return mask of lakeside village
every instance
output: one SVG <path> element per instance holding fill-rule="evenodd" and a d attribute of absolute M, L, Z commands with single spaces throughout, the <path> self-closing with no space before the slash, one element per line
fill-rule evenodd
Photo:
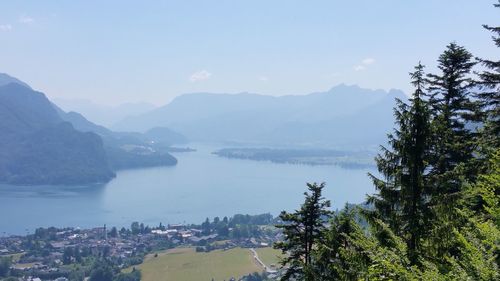
<path fill-rule="evenodd" d="M 55 227 L 37 229 L 35 233 L 24 236 L 14 236 L 0 237 L 0 280 L 17 281 L 39 281 L 54 280 L 58 281 L 77 280 L 90 280 L 95 271 L 109 270 L 113 276 L 113 280 L 140 280 L 140 272 L 134 268 L 143 262 L 146 255 L 151 254 L 178 247 L 195 247 L 197 252 L 209 252 L 217 249 L 228 250 L 236 247 L 249 248 L 268 247 L 281 239 L 282 235 L 274 226 L 277 221 L 269 214 L 252 216 L 248 215 L 236 215 L 231 218 L 214 218 L 212 222 L 208 218 L 200 225 L 159 225 L 155 227 L 145 226 L 136 222 L 132 223 L 130 229 L 103 226 L 91 229 L 67 228 L 60 229 Z M 273 280 L 279 278 L 280 274 L 275 265 L 266 266 L 255 256 L 255 262 L 263 267 L 263 273 L 231 280 L 255 280 L 255 276 L 262 276 L 260 280 Z M 122 273 L 129 268 L 133 268 L 130 273 Z"/>

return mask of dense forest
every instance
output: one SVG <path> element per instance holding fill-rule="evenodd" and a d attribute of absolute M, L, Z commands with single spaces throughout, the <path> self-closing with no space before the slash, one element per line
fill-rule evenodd
<path fill-rule="evenodd" d="M 388 135 L 388 144 L 382 147 L 376 161 L 381 177 L 370 175 L 377 190 L 376 194 L 368 195 L 368 208 L 347 207 L 335 216 L 329 209 L 331 203 L 322 196 L 323 184 L 309 184 L 304 203 L 293 213 L 283 212 L 280 216 L 285 240 L 274 246 L 287 254 L 282 262 L 286 269 L 283 280 L 500 280 L 500 155 L 499 142 L 500 60 L 473 56 L 467 49 L 454 42 L 448 45 L 437 61 L 438 73 L 427 73 L 420 62 L 410 74 L 415 91 L 408 103 L 399 100 L 394 112 L 396 120 L 394 131 Z M 493 42 L 500 48 L 500 27 L 483 26 L 493 34 Z M 495 7 L 500 8 L 499 0 Z"/>

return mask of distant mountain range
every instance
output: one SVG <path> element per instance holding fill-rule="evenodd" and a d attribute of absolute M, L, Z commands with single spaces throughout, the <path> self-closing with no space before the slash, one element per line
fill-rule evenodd
<path fill-rule="evenodd" d="M 407 97 L 399 90 L 388 91 L 363 89 L 357 86 L 349 86 L 342 84 L 328 91 L 302 95 L 277 97 L 246 93 L 236 94 L 224 94 L 198 93 L 181 95 L 168 104 L 141 115 L 128 117 L 112 127 L 117 130 L 134 131 L 142 132 L 157 126 L 167 127 L 179 132 L 194 141 L 208 141 L 271 145 L 298 145 L 328 147 L 360 147 L 375 146 L 385 141 L 386 135 L 393 127 L 393 108 L 395 104 L 395 97 L 406 101 Z"/>
<path fill-rule="evenodd" d="M 78 113 L 74 112 L 65 112 L 49 101 L 43 93 L 32 90 L 26 83 L 5 74 L 0 74 L 0 182 L 14 184 L 83 184 L 109 181 L 115 175 L 114 171 L 119 169 L 165 165 L 175 165 L 177 160 L 162 148 L 172 144 L 185 141 L 182 136 L 166 128 L 157 128 L 149 134 L 129 133 L 116 133 L 102 126 L 94 124 Z"/>
<path fill-rule="evenodd" d="M 168 104 L 139 115 L 126 117 L 110 129 L 93 123 L 77 112 L 67 112 L 47 99 L 44 94 L 33 90 L 29 85 L 11 76 L 0 73 L 0 182 L 19 184 L 78 184 L 109 181 L 114 176 L 114 172 L 120 169 L 176 164 L 177 160 L 168 153 L 171 145 L 193 141 L 228 143 L 241 145 L 250 144 L 254 147 L 302 147 L 348 149 L 358 152 L 385 142 L 386 135 L 393 127 L 393 109 L 396 99 L 407 100 L 403 92 L 398 90 L 387 91 L 363 89 L 357 86 L 339 85 L 328 91 L 305 95 L 276 97 L 245 93 L 231 94 L 198 93 L 181 95 Z"/>
<path fill-rule="evenodd" d="M 92 122 L 109 127 L 127 117 L 132 116 L 140 115 L 155 109 L 155 106 L 151 104 L 142 102 L 136 103 L 126 103 L 115 106 L 108 106 L 96 104 L 91 101 L 82 99 L 72 99 L 54 98 L 52 101 L 65 111 L 70 112 L 78 112 Z"/>

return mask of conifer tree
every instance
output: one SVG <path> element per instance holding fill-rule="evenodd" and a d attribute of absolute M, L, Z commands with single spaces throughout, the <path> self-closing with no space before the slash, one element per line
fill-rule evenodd
<path fill-rule="evenodd" d="M 316 262 L 314 266 L 315 275 L 317 281 L 342 280 L 361 280 L 365 273 L 369 264 L 368 257 L 364 254 L 363 249 L 360 249 L 353 240 L 364 236 L 365 232 L 357 221 L 356 216 L 358 215 L 357 208 L 346 205 L 344 209 L 335 215 L 330 224 L 324 236 L 325 238 L 322 244 L 320 244 L 315 252 L 315 258 Z"/>
<path fill-rule="evenodd" d="M 472 69 L 475 64 L 472 54 L 463 47 L 455 43 L 450 43 L 438 59 L 438 67 L 441 74 L 428 74 L 429 91 L 428 95 L 433 114 L 433 121 L 435 145 L 435 156 L 432 173 L 436 176 L 436 182 L 439 182 L 439 190 L 444 193 L 452 194 L 457 193 L 460 189 L 461 182 L 453 179 L 456 175 L 452 174 L 458 166 L 467 163 L 473 158 L 474 144 L 474 134 L 472 122 L 477 121 L 477 104 L 471 100 L 473 93 L 472 89 L 474 82 L 470 76 Z M 473 177 L 473 172 L 466 175 L 468 180 Z"/>
<path fill-rule="evenodd" d="M 388 136 L 390 148 L 382 147 L 382 153 L 375 158 L 379 172 L 385 177 L 381 180 L 372 174 L 370 175 L 379 193 L 368 197 L 368 202 L 374 204 L 375 210 L 367 212 L 369 220 L 379 219 L 386 223 L 396 235 L 402 236 L 407 245 L 409 258 L 413 264 L 417 263 L 422 240 L 428 233 L 430 211 L 428 201 L 431 191 L 428 184 L 427 165 L 430 154 L 430 117 L 427 103 L 422 99 L 424 86 L 424 66 L 419 64 L 411 74 L 412 82 L 416 89 L 409 105 L 397 99 L 398 106 L 395 110 L 396 124 L 397 128 Z"/>
<path fill-rule="evenodd" d="M 477 136 L 475 126 L 476 122 L 480 121 L 477 114 L 478 106 L 476 102 L 472 100 L 474 83 L 471 77 L 472 69 L 476 64 L 471 53 L 464 48 L 455 43 L 450 43 L 439 57 L 438 62 L 439 74 L 428 74 L 428 82 L 430 86 L 427 94 L 432 111 L 432 155 L 430 162 L 429 176 L 433 186 L 432 195 L 430 199 L 434 215 L 432 235 L 430 245 L 430 254 L 437 260 L 444 261 L 446 256 L 451 256 L 456 249 L 452 235 L 452 230 L 461 223 L 457 210 L 463 187 L 466 182 L 474 182 L 477 172 L 478 164 L 473 156 L 476 150 Z"/>
<path fill-rule="evenodd" d="M 482 64 L 489 69 L 485 71 L 480 75 L 484 83 L 489 83 L 494 85 L 492 86 L 497 86 L 498 83 L 500 83 L 500 61 L 496 61 L 485 59 L 480 59 Z M 483 25 L 483 28 L 493 33 L 492 38 L 496 46 L 500 48 L 500 26 L 495 26 L 495 27 L 487 25 Z M 500 8 L 500 0 L 498 0 L 498 4 L 494 4 L 494 7 Z"/>
<path fill-rule="evenodd" d="M 287 267 L 286 271 L 281 280 L 301 280 L 312 281 L 316 280 L 314 276 L 312 265 L 313 265 L 313 249 L 320 244 L 326 229 L 325 223 L 331 217 L 331 213 L 328 209 L 330 206 L 330 201 L 324 199 L 322 192 L 325 186 L 324 182 L 320 184 L 315 183 L 311 184 L 307 184 L 309 192 L 304 192 L 305 200 L 300 209 L 292 213 L 283 211 L 279 217 L 284 223 L 276 226 L 283 230 L 284 240 L 275 244 L 275 248 L 281 250 L 284 254 L 285 258 L 281 261 L 282 265 Z"/>
<path fill-rule="evenodd" d="M 479 58 L 479 60 L 486 69 L 478 74 L 480 79 L 478 83 L 480 91 L 477 95 L 480 101 L 484 127 L 481 133 L 480 145 L 483 155 L 490 155 L 496 151 L 500 146 L 500 64 L 500 60 L 492 60 Z M 487 25 L 482 25 L 485 29 L 493 33 L 492 38 L 496 46 L 500 48 L 500 26 L 495 27 Z M 500 0 L 494 5 L 496 8 L 500 8 Z"/>

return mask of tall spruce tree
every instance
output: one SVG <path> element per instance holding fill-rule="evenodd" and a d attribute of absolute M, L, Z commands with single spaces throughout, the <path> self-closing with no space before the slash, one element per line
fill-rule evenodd
<path fill-rule="evenodd" d="M 432 173 L 436 176 L 436 182 L 440 184 L 439 189 L 442 193 L 452 194 L 459 193 L 461 182 L 456 179 L 455 169 L 460 165 L 466 165 L 473 157 L 475 138 L 473 121 L 477 121 L 477 103 L 472 100 L 474 82 L 471 77 L 472 69 L 476 63 L 473 59 L 473 55 L 463 47 L 451 42 L 439 57 L 438 62 L 439 74 L 428 74 L 429 92 L 428 91 L 429 102 L 432 108 L 435 146 L 435 156 Z M 467 179 L 473 178 L 474 172 L 465 175 Z"/>
<path fill-rule="evenodd" d="M 300 209 L 292 213 L 282 212 L 279 217 L 284 223 L 276 226 L 283 230 L 284 240 L 275 244 L 275 248 L 281 250 L 284 254 L 285 258 L 281 261 L 282 265 L 286 267 L 286 271 L 281 280 L 299 280 L 312 281 L 316 280 L 313 271 L 313 251 L 321 242 L 326 229 L 325 224 L 331 217 L 332 213 L 328 209 L 330 206 L 330 201 L 324 199 L 322 192 L 325 186 L 324 182 L 320 184 L 315 183 L 307 185 L 309 192 L 304 192 L 305 200 Z"/>
<path fill-rule="evenodd" d="M 476 95 L 480 101 L 484 126 L 481 135 L 480 143 L 482 151 L 484 155 L 490 155 L 496 151 L 500 146 L 500 64 L 500 60 L 483 59 L 479 57 L 479 60 L 486 69 L 478 74 L 479 78 L 478 84 L 481 91 Z M 500 48 L 500 26 L 495 27 L 487 25 L 482 25 L 485 29 L 493 33 L 492 38 L 496 46 Z M 496 8 L 500 8 L 500 0 L 494 5 Z"/>
<path fill-rule="evenodd" d="M 471 53 L 455 43 L 450 43 L 439 57 L 438 62 L 439 74 L 428 74 L 428 97 L 432 112 L 432 138 L 433 142 L 429 173 L 433 187 L 433 192 L 430 198 L 435 220 L 432 222 L 433 230 L 429 249 L 432 256 L 437 260 L 445 261 L 445 256 L 453 256 L 456 248 L 453 242 L 452 232 L 455 227 L 461 223 L 457 210 L 463 187 L 466 182 L 474 182 L 478 166 L 473 154 L 476 150 L 477 138 L 475 122 L 479 121 L 477 113 L 477 103 L 472 100 L 474 93 L 474 82 L 471 77 L 472 69 L 476 64 Z"/>
<path fill-rule="evenodd" d="M 428 184 L 428 160 L 430 156 L 430 117 L 427 102 L 422 99 L 425 81 L 424 76 L 424 66 L 420 64 L 415 67 L 415 72 L 411 73 L 412 83 L 416 89 L 409 105 L 397 99 L 398 106 L 395 110 L 396 124 L 397 128 L 388 136 L 390 148 L 382 147 L 382 153 L 375 158 L 379 172 L 383 175 L 383 179 L 378 178 L 372 174 L 369 174 L 373 181 L 379 193 L 368 197 L 368 202 L 374 204 L 375 210 L 367 212 L 369 220 L 379 219 L 388 224 L 395 234 L 402 236 L 407 245 L 409 258 L 412 263 L 417 263 L 422 244 L 422 240 L 428 233 L 428 225 L 430 213 L 428 197 L 432 194 Z"/>

